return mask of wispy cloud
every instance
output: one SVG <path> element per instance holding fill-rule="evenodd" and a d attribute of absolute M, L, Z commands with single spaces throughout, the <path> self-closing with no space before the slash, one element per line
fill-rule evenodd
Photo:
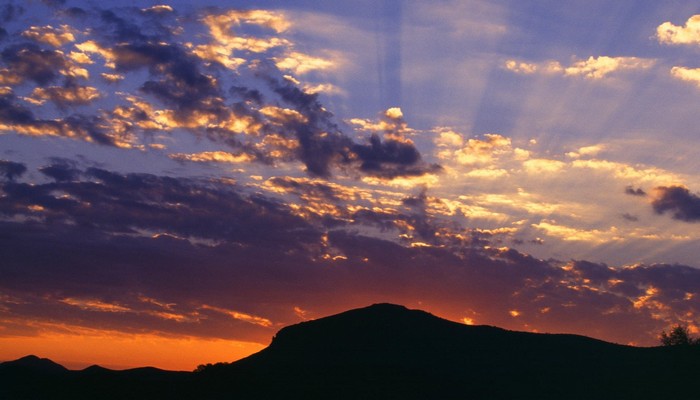
<path fill-rule="evenodd" d="M 612 74 L 627 71 L 642 70 L 649 69 L 655 64 L 656 60 L 634 57 L 628 57 L 592 56 L 584 60 L 574 60 L 567 66 L 563 65 L 558 61 L 551 60 L 538 63 L 531 63 L 514 60 L 507 60 L 504 65 L 507 70 L 521 74 L 544 74 L 570 76 L 580 76 L 589 79 L 597 80 L 605 78 Z"/>

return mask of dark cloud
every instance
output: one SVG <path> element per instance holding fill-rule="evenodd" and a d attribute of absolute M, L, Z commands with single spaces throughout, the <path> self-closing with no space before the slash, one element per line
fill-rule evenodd
<path fill-rule="evenodd" d="M 10 215 L 25 213 L 29 205 L 41 206 L 43 210 L 40 214 L 29 214 L 53 221 L 71 221 L 76 224 L 109 232 L 130 232 L 136 229 L 170 233 L 184 237 L 195 237 L 228 241 L 283 241 L 287 230 L 294 230 L 301 236 L 307 225 L 303 220 L 290 214 L 283 205 L 260 197 L 242 197 L 230 186 L 213 182 L 198 182 L 144 174 L 119 175 L 96 167 L 81 171 L 64 162 L 41 169 L 42 173 L 55 179 L 55 183 L 37 184 L 8 183 L 3 187 L 7 197 L 0 199 L 0 212 Z M 86 176 L 87 181 L 74 181 L 80 175 Z"/>
<path fill-rule="evenodd" d="M 322 220 L 299 218 L 297 209 L 240 186 L 214 180 L 189 179 L 143 174 L 122 174 L 98 168 L 80 170 L 68 160 L 55 159 L 40 171 L 55 182 L 30 184 L 8 181 L 3 183 L 0 212 L 0 290 L 12 299 L 0 298 L 4 315 L 129 332 L 145 331 L 266 342 L 277 326 L 297 321 L 294 306 L 322 315 L 378 301 L 433 305 L 449 318 L 474 317 L 477 322 L 517 329 L 560 331 L 562 326 L 582 334 L 623 342 L 656 343 L 656 333 L 685 314 L 698 312 L 700 305 L 692 300 L 700 287 L 700 270 L 678 265 L 659 265 L 619 268 L 583 261 L 562 262 L 540 260 L 512 249 L 487 246 L 484 238 L 477 235 L 472 242 L 455 239 L 470 236 L 468 231 L 457 231 L 423 215 L 435 200 L 424 192 L 405 198 L 399 209 L 382 213 L 376 209 L 361 210 L 342 218 L 353 221 L 327 228 Z M 268 182 L 302 198 L 342 205 L 348 194 L 340 187 L 308 179 L 276 178 Z M 412 246 L 398 242 L 395 221 L 416 225 L 419 218 L 434 235 L 431 245 Z M 226 314 L 226 309 L 271 320 L 268 326 Z M 363 235 L 363 226 L 382 226 L 387 228 L 380 236 Z"/>
<path fill-rule="evenodd" d="M 419 176 L 429 173 L 435 173 L 440 172 L 442 168 L 438 164 L 426 165 L 421 162 L 421 155 L 413 143 L 399 141 L 392 139 L 388 139 L 383 142 L 377 135 L 373 134 L 369 140 L 369 144 L 357 144 L 353 145 L 352 150 L 361 159 L 360 170 L 370 175 L 391 179 L 402 176 Z"/>
<path fill-rule="evenodd" d="M 283 83 L 273 78 L 266 79 L 274 91 L 280 95 L 283 100 L 306 118 L 306 122 L 291 124 L 290 128 L 299 141 L 299 158 L 306 166 L 309 173 L 316 176 L 327 177 L 331 174 L 330 168 L 335 165 L 341 166 L 359 163 L 359 169 L 362 173 L 382 178 L 391 179 L 402 176 L 419 176 L 429 173 L 439 172 L 442 168 L 438 165 L 426 165 L 422 162 L 420 154 L 414 144 L 391 139 L 383 141 L 376 135 L 372 135 L 367 144 L 356 143 L 343 133 L 333 119 L 333 115 L 322 106 L 316 94 L 309 94 L 287 81 Z"/>
<path fill-rule="evenodd" d="M 232 95 L 237 97 L 245 101 L 249 101 L 254 103 L 255 105 L 260 106 L 264 104 L 264 98 L 262 94 L 259 90 L 250 88 L 243 86 L 232 86 L 229 91 Z"/>
<path fill-rule="evenodd" d="M 339 194 L 336 189 L 329 185 L 321 182 L 309 182 L 304 180 L 294 179 L 286 177 L 273 177 L 267 182 L 279 188 L 283 188 L 302 196 L 311 196 L 320 198 L 327 201 L 338 202 L 339 200 Z"/>
<path fill-rule="evenodd" d="M 628 213 L 624 213 L 620 216 L 624 219 L 631 222 L 637 222 L 639 221 L 639 217 L 636 216 Z"/>
<path fill-rule="evenodd" d="M 100 33 L 106 40 L 110 46 L 121 43 L 139 44 L 152 43 L 172 43 L 173 31 L 181 27 L 182 21 L 175 20 L 177 13 L 165 12 L 164 8 L 156 6 L 145 9 L 134 7 L 126 7 L 118 9 L 104 10 L 99 11 L 100 26 L 104 29 Z"/>
<path fill-rule="evenodd" d="M 67 159 L 55 158 L 50 165 L 42 167 L 39 170 L 41 173 L 51 178 L 57 182 L 76 181 L 81 175 L 81 171 L 77 167 L 77 163 L 71 160 Z"/>
<path fill-rule="evenodd" d="M 9 70 L 8 74 L 17 76 L 20 81 L 29 80 L 33 81 L 38 85 L 46 85 L 56 80 L 60 75 L 60 70 L 67 68 L 67 62 L 63 53 L 55 50 L 45 50 L 34 44 L 28 43 L 7 46 L 0 54 L 0 59 L 7 65 Z"/>
<path fill-rule="evenodd" d="M 0 19 L 4 22 L 8 22 L 12 21 L 16 18 L 24 14 L 25 10 L 24 7 L 15 5 L 15 4 L 10 3 L 0 6 Z"/>
<path fill-rule="evenodd" d="M 83 138 L 88 138 L 96 143 L 104 145 L 116 145 L 114 137 L 110 135 L 110 134 L 105 126 L 104 120 L 99 116 L 90 116 L 82 114 L 74 114 L 60 121 L 59 122 L 63 132 L 67 136 L 71 137 L 75 136 Z"/>
<path fill-rule="evenodd" d="M 35 121 L 33 112 L 28 108 L 18 103 L 15 95 L 11 92 L 0 93 L 0 121 L 8 125 L 25 125 L 33 123 Z"/>
<path fill-rule="evenodd" d="M 37 119 L 31 110 L 19 103 L 18 98 L 11 92 L 0 93 L 0 121 L 19 133 L 38 136 L 45 135 L 78 138 L 105 145 L 116 145 L 116 139 L 106 127 L 107 125 L 101 116 L 90 116 L 82 114 L 74 114 L 61 119 Z"/>
<path fill-rule="evenodd" d="M 79 7 L 70 7 L 66 9 L 61 11 L 61 13 L 73 18 L 84 18 L 88 16 L 89 14 L 87 11 Z"/>
<path fill-rule="evenodd" d="M 687 188 L 680 186 L 670 186 L 668 187 L 658 187 L 655 189 L 656 193 L 656 197 L 652 202 L 652 207 L 657 214 L 662 214 L 668 211 L 672 212 L 672 218 L 687 222 L 694 222 L 700 220 L 700 197 L 691 193 Z"/>
<path fill-rule="evenodd" d="M 269 164 L 299 160 L 310 175 L 328 178 L 336 170 L 356 176 L 360 174 L 389 179 L 440 172 L 441 168 L 424 162 L 419 151 L 411 141 L 398 139 L 406 123 L 400 118 L 390 119 L 395 129 L 389 129 L 385 140 L 373 135 L 366 143 L 358 143 L 340 129 L 333 114 L 322 105 L 317 94 L 307 93 L 294 82 L 286 78 L 271 60 L 256 60 L 240 68 L 260 79 L 247 79 L 223 76 L 224 66 L 201 58 L 173 35 L 174 29 L 181 29 L 181 23 L 174 20 L 166 7 L 146 11 L 132 7 L 101 11 L 80 18 L 90 23 L 101 22 L 100 29 L 95 29 L 93 39 L 107 51 L 116 71 L 123 75 L 130 75 L 140 70 L 149 71 L 149 77 L 139 85 L 140 92 L 173 112 L 166 113 L 168 129 L 182 128 L 212 140 L 219 141 L 235 149 L 237 154 L 248 154 L 251 160 Z M 101 110 L 92 114 L 74 114 L 62 119 L 40 115 L 35 116 L 17 97 L 1 99 L 7 104 L 0 117 L 19 133 L 73 137 L 105 145 L 130 144 L 142 134 L 162 126 L 146 109 L 161 109 L 158 105 L 143 100 L 144 107 L 118 105 L 112 110 Z M 29 99 L 36 102 L 50 101 L 63 112 L 77 106 L 89 106 L 104 95 L 91 86 L 77 84 L 70 75 L 73 62 L 60 51 L 45 50 L 34 44 L 18 44 L 4 48 L 0 56 L 7 68 L 6 83 L 14 86 L 30 80 L 38 85 Z M 271 108 L 297 112 L 300 118 L 262 112 Z M 221 87 L 221 82 L 233 83 L 227 93 Z M 128 135 L 127 139 L 120 138 L 113 124 L 118 124 L 121 134 Z M 49 85 L 65 75 L 62 85 Z M 76 15 L 85 10 L 74 10 Z"/>
<path fill-rule="evenodd" d="M 410 209 L 408 220 L 418 236 L 423 240 L 433 242 L 437 232 L 437 227 L 434 221 L 430 217 L 427 211 L 428 203 L 430 201 L 427 195 L 427 190 L 424 188 L 417 196 L 403 198 L 402 203 Z"/>
<path fill-rule="evenodd" d="M 10 181 L 15 179 L 25 173 L 27 169 L 25 165 L 22 163 L 4 160 L 0 160 L 0 176 L 2 176 L 6 179 Z"/>
<path fill-rule="evenodd" d="M 414 164 L 420 160 L 420 154 L 412 144 L 400 142 L 395 140 L 386 140 L 383 144 L 378 136 L 375 134 L 370 137 L 369 145 L 357 145 L 353 146 L 353 150 L 358 154 L 362 161 L 361 169 L 367 171 L 375 171 L 380 170 L 383 163 L 390 163 L 400 165 L 410 165 Z"/>
<path fill-rule="evenodd" d="M 339 159 L 347 161 L 349 156 L 349 148 L 352 143 L 346 136 L 341 133 L 338 127 L 333 121 L 333 115 L 322 106 L 318 99 L 317 94 L 309 94 L 285 80 L 284 83 L 268 75 L 267 81 L 273 90 L 281 96 L 282 100 L 293 107 L 297 111 L 307 119 L 304 123 L 299 122 L 291 124 L 288 128 L 296 137 L 299 143 L 298 157 L 304 163 L 309 173 L 316 176 L 326 177 L 330 176 L 330 166 Z"/>
<path fill-rule="evenodd" d="M 44 321 L 126 332 L 157 332 L 266 342 L 279 325 L 297 322 L 294 306 L 322 315 L 386 300 L 434 310 L 450 318 L 474 317 L 476 322 L 516 329 L 555 331 L 566 329 L 610 340 L 654 344 L 656 332 L 700 311 L 700 271 L 681 265 L 640 265 L 623 269 L 585 261 L 541 260 L 501 245 L 502 237 L 493 232 L 466 229 L 439 218 L 430 211 L 446 207 L 424 190 L 385 207 L 354 188 L 315 179 L 278 177 L 250 187 L 228 181 L 116 172 L 64 159 L 52 159 L 38 171 L 44 176 L 37 182 L 26 181 L 25 164 L 0 160 L 0 268 L 0 312 L 4 319 Z M 62 53 L 23 43 L 7 47 L 0 53 L 7 85 L 37 84 L 60 109 L 43 114 L 44 107 L 28 108 L 29 103 L 9 90 L 0 91 L 0 123 L 21 134 L 69 137 L 106 145 L 119 145 L 112 122 L 123 122 L 129 133 L 142 133 L 162 126 L 151 120 L 156 109 L 164 120 L 171 109 L 180 126 L 200 136 L 224 144 L 265 163 L 300 161 L 310 175 L 327 178 L 336 172 L 390 179 L 440 172 L 440 166 L 429 164 L 405 134 L 405 120 L 385 114 L 386 131 L 361 141 L 346 132 L 316 94 L 307 93 L 268 61 L 248 59 L 235 73 L 210 60 L 200 59 L 171 33 L 179 26 L 166 13 L 130 8 L 100 12 L 92 21 L 85 10 L 74 8 L 63 12 L 94 24 L 90 36 L 113 57 L 115 69 L 126 77 L 119 85 L 139 87 L 144 98 L 107 110 L 69 115 L 60 90 L 76 83 L 61 77 L 70 62 Z M 675 218 L 690 221 L 700 217 L 700 199 L 683 187 L 664 187 L 653 204 L 656 213 L 673 212 Z M 10 21 L 20 12 L 17 6 L 1 6 L 0 17 Z M 268 328 L 244 319 L 243 312 L 273 320 Z M 637 196 L 647 195 L 641 188 L 626 187 L 624 192 Z M 278 197 L 266 194 L 270 185 Z"/>
<path fill-rule="evenodd" d="M 105 25 L 112 28 L 110 32 L 113 36 L 113 38 L 117 43 L 124 42 L 144 42 L 150 38 L 143 34 L 140 27 L 133 20 L 129 20 L 119 15 L 114 11 L 110 10 L 103 10 L 100 14 L 100 18 Z"/>
<path fill-rule="evenodd" d="M 112 49 L 114 56 L 117 71 L 126 72 L 144 68 L 150 71 L 152 77 L 157 79 L 145 81 L 141 87 L 141 91 L 153 96 L 169 107 L 173 107 L 176 112 L 175 117 L 186 126 L 191 116 L 206 115 L 217 121 L 223 121 L 231 116 L 231 109 L 225 104 L 216 81 L 213 77 L 201 73 L 201 61 L 176 44 L 159 42 L 123 43 L 117 45 Z"/>
<path fill-rule="evenodd" d="M 627 186 L 625 189 L 625 193 L 629 195 L 638 196 L 646 196 L 646 192 L 643 189 L 639 188 L 635 189 L 635 188 L 631 186 Z"/>

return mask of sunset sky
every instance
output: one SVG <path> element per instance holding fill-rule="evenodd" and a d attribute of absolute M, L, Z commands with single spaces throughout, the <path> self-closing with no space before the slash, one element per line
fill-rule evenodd
<path fill-rule="evenodd" d="M 33 353 L 78 369 L 93 364 L 119 368 L 149 365 L 188 371 L 205 362 L 232 361 L 265 347 L 280 327 L 379 302 L 398 303 L 459 322 L 538 332 L 577 333 L 622 344 L 657 345 L 660 331 L 680 322 L 700 334 L 700 6 L 697 1 L 523 1 L 519 0 L 405 1 L 135 1 L 122 8 L 114 2 L 64 0 L 6 1 L 0 3 L 0 362 Z"/>

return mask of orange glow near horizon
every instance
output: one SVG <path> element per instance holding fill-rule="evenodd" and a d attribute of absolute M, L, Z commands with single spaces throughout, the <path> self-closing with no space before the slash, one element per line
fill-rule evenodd
<path fill-rule="evenodd" d="M 264 349 L 265 345 L 258 343 L 218 339 L 209 339 L 190 337 L 165 337 L 152 334 L 125 335 L 106 332 L 89 335 L 55 334 L 36 336 L 12 337 L 0 337 L 0 362 L 14 360 L 31 354 L 44 358 L 48 358 L 70 369 L 78 370 L 95 364 L 112 369 L 125 369 L 148 366 L 156 367 L 161 369 L 191 371 L 201 364 L 221 362 L 232 362 Z"/>

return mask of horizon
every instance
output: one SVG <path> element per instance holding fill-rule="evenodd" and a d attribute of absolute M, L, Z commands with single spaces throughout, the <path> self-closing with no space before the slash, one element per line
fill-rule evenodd
<path fill-rule="evenodd" d="M 145 367 L 153 367 L 150 365 L 139 365 L 135 366 L 90 364 L 76 361 L 64 361 L 53 359 L 36 354 L 28 354 L 11 360 L 0 360 L 0 364 L 4 362 L 19 360 L 23 358 L 34 357 L 44 360 L 48 360 L 58 364 L 72 371 L 79 371 L 94 366 L 98 366 L 109 369 L 116 370 L 124 370 Z M 319 318 L 320 320 L 345 314 L 349 312 L 364 311 L 381 306 L 390 306 L 393 308 L 399 308 L 408 311 L 420 311 L 425 312 L 434 318 L 468 326 L 477 326 L 501 329 L 503 328 L 487 325 L 469 325 L 462 322 L 449 320 L 428 312 L 424 310 L 408 308 L 400 304 L 388 303 L 376 303 L 362 307 L 343 311 L 336 314 L 324 316 Z M 232 363 L 246 357 L 247 355 L 238 359 L 230 360 L 213 360 L 209 362 L 198 365 L 213 364 L 220 362 L 228 363 Z M 534 334 L 551 335 L 566 335 L 579 336 L 581 335 L 553 332 L 538 332 Z M 534 333 L 532 332 L 505 330 L 508 332 Z M 654 347 L 662 347 L 663 343 L 657 343 Z M 284 328 L 300 324 L 300 323 L 284 326 Z M 268 347 L 264 347 L 250 355 L 254 354 Z M 270 343 L 279 332 L 279 331 L 271 338 Z M 585 336 L 580 337 L 596 340 L 596 339 Z M 643 346 L 636 346 L 639 348 L 646 348 Z M 303 322 L 316 321 L 314 320 L 308 320 Z M 195 368 L 191 370 L 178 370 L 181 371 L 191 371 Z"/>
<path fill-rule="evenodd" d="M 78 365 L 145 366 L 190 371 L 201 363 L 236 360 L 263 348 L 280 327 L 378 302 L 401 304 L 456 322 L 522 331 L 578 334 L 615 343 L 643 346 L 658 345 L 658 334 L 678 323 L 700 334 L 700 174 L 697 103 L 700 98 L 700 5 L 688 0 L 668 4 L 651 1 L 590 1 L 525 3 L 514 0 L 448 0 L 438 4 L 391 0 L 317 4 L 310 1 L 141 1 L 104 6 L 92 0 L 10 0 L 0 6 L 0 262 L 0 360 L 20 351 Z"/>

